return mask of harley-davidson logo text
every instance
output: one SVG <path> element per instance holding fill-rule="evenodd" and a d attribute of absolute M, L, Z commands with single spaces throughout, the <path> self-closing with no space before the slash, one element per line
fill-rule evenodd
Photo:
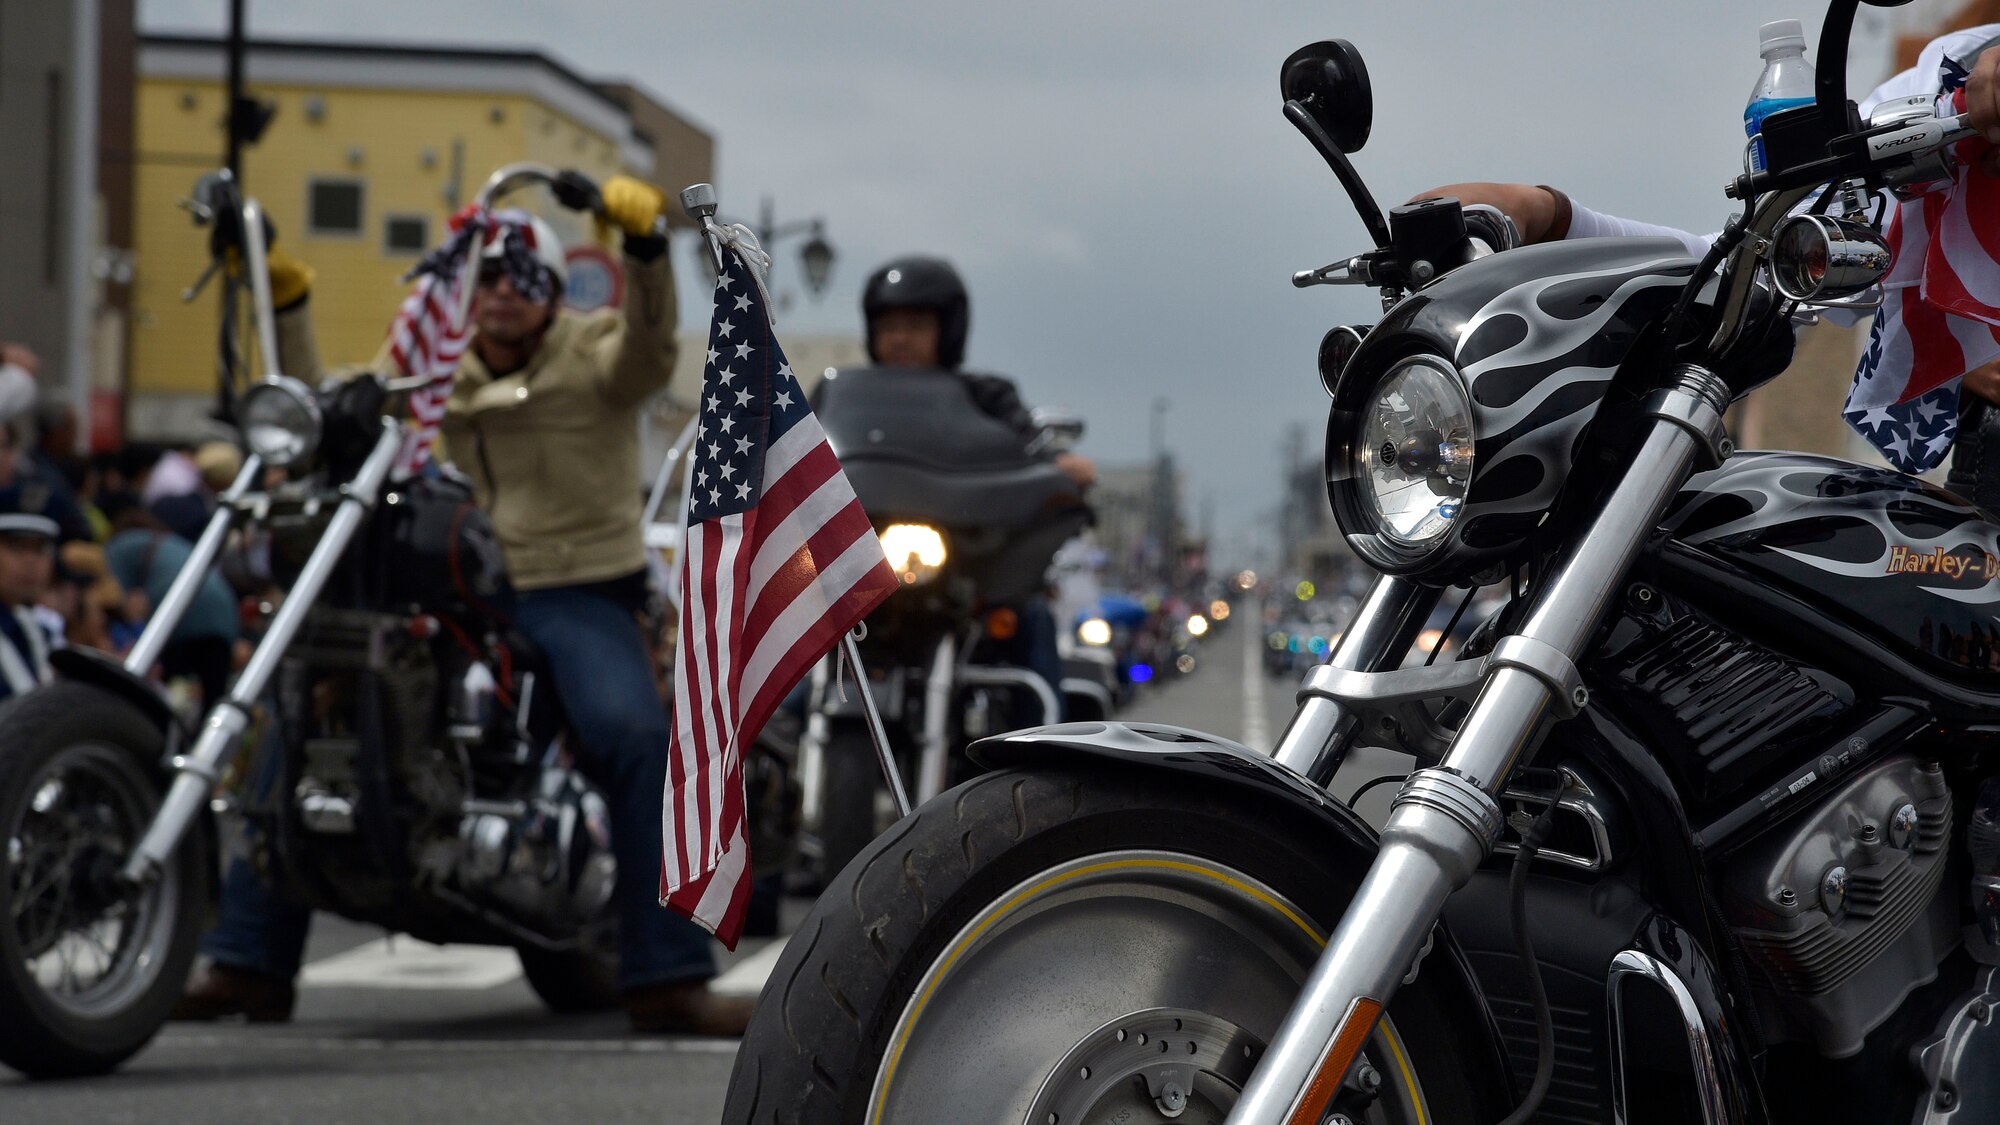
<path fill-rule="evenodd" d="M 1942 548 L 1934 548 L 1927 552 L 1918 551 L 1902 545 L 1892 545 L 1886 573 L 1937 574 L 1956 580 L 1969 576 L 1989 580 L 2000 576 L 2000 558 L 1981 550 L 1976 557 L 1948 552 Z"/>

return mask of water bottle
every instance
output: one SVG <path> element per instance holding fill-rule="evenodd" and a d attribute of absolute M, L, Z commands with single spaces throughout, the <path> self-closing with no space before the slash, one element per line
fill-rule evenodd
<path fill-rule="evenodd" d="M 1760 135 L 1765 118 L 1771 114 L 1815 101 L 1815 73 L 1805 58 L 1806 40 L 1799 20 L 1786 19 L 1763 24 L 1759 33 L 1759 52 L 1765 64 L 1744 112 L 1745 132 L 1751 139 L 1752 171 L 1764 171 L 1765 161 Z"/>

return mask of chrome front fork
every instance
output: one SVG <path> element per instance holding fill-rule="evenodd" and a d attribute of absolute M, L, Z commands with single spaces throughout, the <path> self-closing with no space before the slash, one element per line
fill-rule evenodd
<path fill-rule="evenodd" d="M 1729 400 L 1727 385 L 1703 368 L 1683 366 L 1674 385 L 1647 404 L 1653 423 L 1600 512 L 1548 580 L 1521 630 L 1497 645 L 1468 716 L 1459 728 L 1441 765 L 1412 773 L 1395 799 L 1375 861 L 1232 1113 L 1229 1125 L 1320 1125 L 1330 1101 L 1399 983 L 1410 974 L 1448 895 L 1466 882 L 1494 845 L 1503 820 L 1495 798 L 1551 713 L 1570 714 L 1587 702 L 1575 665 L 1611 598 L 1702 450 L 1719 459 L 1728 449 L 1721 415 Z M 1339 755 L 1336 743 L 1354 716 L 1331 698 L 1306 730 L 1303 707 L 1279 752 L 1313 767 Z M 1378 584 L 1378 618 L 1367 626 L 1387 636 L 1398 607 L 1411 608 L 1416 595 Z M 1339 670 L 1321 669 L 1320 683 L 1337 678 Z"/>
<path fill-rule="evenodd" d="M 161 806 L 122 871 L 124 878 L 136 884 L 155 879 L 210 795 L 223 765 L 249 723 L 251 712 L 366 515 L 374 505 L 402 446 L 403 429 L 396 421 L 384 419 L 382 435 L 354 479 L 345 488 L 340 505 L 251 658 L 225 698 L 212 706 L 191 748 L 171 761 L 175 775 Z M 192 573 L 198 579 L 207 573 L 206 566 L 197 569 L 200 549 L 176 580 L 176 589 Z M 212 521 L 201 542 L 205 545 L 216 539 L 210 558 L 228 527 Z M 256 463 L 253 457 L 243 470 L 247 475 Z"/>

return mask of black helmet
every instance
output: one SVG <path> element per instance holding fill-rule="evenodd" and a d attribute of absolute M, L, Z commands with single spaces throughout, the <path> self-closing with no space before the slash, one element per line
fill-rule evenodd
<path fill-rule="evenodd" d="M 874 320 L 884 311 L 899 308 L 929 309 L 938 313 L 940 323 L 939 362 L 948 369 L 956 369 L 962 364 L 969 325 L 969 302 L 966 290 L 954 267 L 943 258 L 908 256 L 895 259 L 878 268 L 870 277 L 864 289 L 862 301 L 870 359 L 877 361 Z"/>

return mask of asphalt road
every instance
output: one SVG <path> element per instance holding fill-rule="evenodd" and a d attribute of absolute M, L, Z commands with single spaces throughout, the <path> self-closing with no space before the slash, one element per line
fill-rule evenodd
<path fill-rule="evenodd" d="M 735 1041 L 630 1036 L 621 1014 L 558 1017 L 547 1013 L 522 981 L 510 951 L 464 947 L 435 947 L 323 916 L 316 923 L 295 1020 L 286 1025 L 173 1024 L 116 1075 L 87 1080 L 37 1084 L 0 1076 L 0 1122 L 126 1122 L 163 1125 L 180 1122 L 543 1122 L 560 1120 L 705 1125 L 718 1121 L 735 1052 Z M 1122 717 L 1205 729 L 1268 752 L 1291 714 L 1294 683 L 1267 678 L 1259 662 L 1259 630 L 1231 626 L 1208 639 L 1194 673 L 1148 690 Z M 747 942 L 737 955 L 726 955 L 717 987 L 755 995 L 780 950 L 777 942 Z M 1385 811 L 1390 786 L 1364 799 L 1363 813 Z M 1356 780 L 1383 772 L 1384 763 L 1361 760 L 1350 773 Z M 794 924 L 808 904 L 793 900 L 785 911 Z"/>

